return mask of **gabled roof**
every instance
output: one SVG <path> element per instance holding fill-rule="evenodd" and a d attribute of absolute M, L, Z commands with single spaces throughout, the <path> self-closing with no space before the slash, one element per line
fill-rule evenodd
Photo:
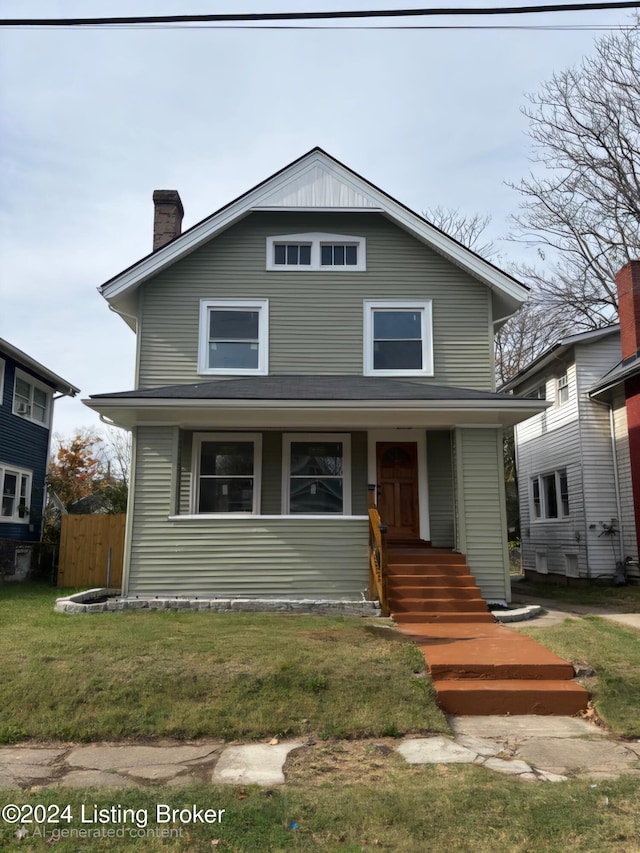
<path fill-rule="evenodd" d="M 575 345 L 590 343 L 619 332 L 619 323 L 598 329 L 566 336 L 545 350 L 510 380 L 499 387 L 499 391 L 504 392 L 511 391 L 533 379 L 538 373 L 547 369 L 550 364 L 560 361 Z"/>
<path fill-rule="evenodd" d="M 28 369 L 61 394 L 68 396 L 75 396 L 80 390 L 66 380 L 54 373 L 43 365 L 4 339 L 0 338 L 0 356 L 5 355 L 11 358 L 21 365 Z"/>
<path fill-rule="evenodd" d="M 142 283 L 163 270 L 254 211 L 350 211 L 379 213 L 386 217 L 491 289 L 497 304 L 493 313 L 497 321 L 506 319 L 527 299 L 528 288 L 442 231 L 321 149 L 316 147 L 192 227 L 158 250 L 144 257 L 102 285 L 100 291 L 116 310 L 135 312 L 130 296 Z"/>

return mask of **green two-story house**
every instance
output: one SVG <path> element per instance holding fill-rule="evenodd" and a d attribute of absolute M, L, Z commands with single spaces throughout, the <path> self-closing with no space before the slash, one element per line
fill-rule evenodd
<path fill-rule="evenodd" d="M 155 191 L 154 251 L 101 286 L 101 294 L 137 335 L 135 390 L 91 396 L 86 405 L 133 432 L 133 465 L 125 550 L 123 595 L 359 600 L 369 589 L 368 501 L 376 501 L 390 541 L 426 543 L 463 552 L 486 599 L 509 599 L 501 430 L 539 411 L 539 401 L 495 393 L 493 334 L 526 299 L 527 289 L 317 147 L 185 232 L 181 231 L 183 209 L 177 191 Z"/>

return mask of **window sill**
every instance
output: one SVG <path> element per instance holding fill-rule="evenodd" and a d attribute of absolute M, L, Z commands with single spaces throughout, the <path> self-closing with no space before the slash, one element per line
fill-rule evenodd
<path fill-rule="evenodd" d="M 28 525 L 31 521 L 27 518 L 22 518 L 18 517 L 16 518 L 12 517 L 8 517 L 2 516 L 4 517 L 0 517 L 0 524 L 15 524 Z"/>
<path fill-rule="evenodd" d="M 435 374 L 433 371 L 425 370 L 368 370 L 362 375 L 369 376 L 396 377 L 396 378 L 407 377 L 420 377 L 433 378 Z"/>
<path fill-rule="evenodd" d="M 572 520 L 571 516 L 565 516 L 557 518 L 541 518 L 532 520 L 531 525 L 550 524 L 555 524 L 565 522 L 571 522 Z"/>
<path fill-rule="evenodd" d="M 168 521 L 177 522 L 208 520 L 244 519 L 252 521 L 275 520 L 290 520 L 294 519 L 307 520 L 323 520 L 368 521 L 368 515 L 349 515 L 335 514 L 313 515 L 296 514 L 282 515 L 266 515 L 246 513 L 219 513 L 217 514 L 207 513 L 195 514 L 173 515 L 167 518 Z"/>

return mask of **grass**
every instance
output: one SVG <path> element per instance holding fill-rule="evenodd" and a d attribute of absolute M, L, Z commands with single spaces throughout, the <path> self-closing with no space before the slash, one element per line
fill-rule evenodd
<path fill-rule="evenodd" d="M 518 629 L 537 640 L 562 657 L 572 661 L 586 661 L 595 669 L 596 677 L 585 682 L 599 716 L 615 734 L 625 737 L 640 737 L 640 633 L 596 616 L 587 616 L 579 619 L 567 619 L 562 624 L 552 627 L 536 628 L 534 622 L 524 628 L 518 625 Z"/>
<path fill-rule="evenodd" d="M 129 809 L 144 810 L 150 817 L 147 829 L 155 829 L 156 803 L 168 804 L 171 808 L 225 808 L 221 823 L 209 826 L 175 823 L 164 827 L 183 831 L 180 838 L 129 837 L 130 820 L 123 837 L 94 839 L 60 838 L 52 847 L 59 853 L 75 853 L 79 850 L 119 851 L 183 851 L 187 853 L 209 853 L 213 849 L 224 851 L 340 851 L 354 853 L 373 849 L 393 853 L 421 853 L 443 849 L 455 853 L 556 853 L 562 851 L 605 851 L 631 853 L 640 849 L 640 802 L 638 782 L 632 778 L 598 782 L 574 781 L 558 784 L 530 784 L 514 781 L 476 766 L 407 766 L 395 754 L 380 762 L 380 756 L 370 756 L 362 768 L 360 781 L 352 782 L 341 773 L 335 754 L 328 756 L 326 774 L 314 782 L 294 769 L 285 787 L 273 789 L 218 787 L 203 784 L 180 789 L 171 788 L 77 791 L 47 789 L 34 793 L 14 792 L 6 802 L 69 805 L 76 820 L 61 829 L 78 830 L 80 806 L 106 808 L 118 803 Z M 14 838 L 15 827 L 0 823 L 0 849 L 34 853 L 52 849 L 45 838 L 31 836 L 20 842 Z"/>
<path fill-rule="evenodd" d="M 433 687 L 426 676 L 424 661 L 416 647 L 376 620 L 255 614 L 219 614 L 188 612 L 130 612 L 72 616 L 52 612 L 58 591 L 43 585 L 3 585 L 0 597 L 0 657 L 3 677 L 0 681 L 0 744 L 27 739 L 85 741 L 120 739 L 216 737 L 228 740 L 315 734 L 318 738 L 399 735 L 409 732 L 447 732 L 446 720 L 435 704 Z"/>
<path fill-rule="evenodd" d="M 613 586 L 601 586 L 594 584 L 587 586 L 571 586 L 549 583 L 522 580 L 512 585 L 513 593 L 553 600 L 565 604 L 574 604 L 606 608 L 614 608 L 619 612 L 640 612 L 640 584 L 617 587 Z"/>

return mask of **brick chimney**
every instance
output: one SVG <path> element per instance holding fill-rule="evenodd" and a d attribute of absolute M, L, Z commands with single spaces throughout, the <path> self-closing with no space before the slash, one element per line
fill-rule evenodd
<path fill-rule="evenodd" d="M 636 355 L 640 349 L 640 261 L 630 261 L 616 274 L 622 354 L 622 359 L 627 359 Z"/>
<path fill-rule="evenodd" d="M 153 251 L 157 250 L 181 234 L 182 219 L 184 214 L 182 203 L 179 194 L 176 190 L 155 190 L 153 194 L 154 210 Z"/>
<path fill-rule="evenodd" d="M 631 359 L 638 355 L 640 348 L 640 261 L 635 260 L 627 263 L 616 275 L 622 356 L 623 360 Z M 632 376 L 624 382 L 625 402 L 628 428 L 632 489 L 638 550 L 640 553 L 640 376 Z"/>

